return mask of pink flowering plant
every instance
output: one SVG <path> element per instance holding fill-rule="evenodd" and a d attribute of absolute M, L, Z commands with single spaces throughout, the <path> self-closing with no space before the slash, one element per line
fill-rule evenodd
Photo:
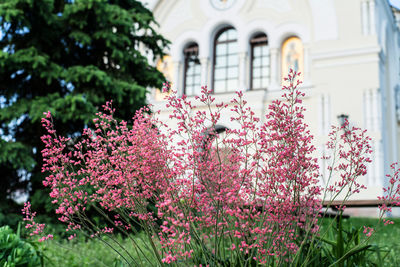
<path fill-rule="evenodd" d="M 46 147 L 42 152 L 44 159 L 43 171 L 49 174 L 43 184 L 51 189 L 50 196 L 58 207 L 56 211 L 61 221 L 66 223 L 72 238 L 79 232 L 108 243 L 129 265 L 138 266 L 190 265 L 205 266 L 276 266 L 311 261 L 313 244 L 322 239 L 318 224 L 323 199 L 333 200 L 340 196 L 347 198 L 365 188 L 357 179 L 365 174 L 371 148 L 365 132 L 345 125 L 340 128 L 334 128 L 328 146 L 331 152 L 328 180 L 332 180 L 325 189 L 320 186 L 320 174 L 311 135 L 304 121 L 303 93 L 299 90 L 298 73 L 291 71 L 281 100 L 273 101 L 263 123 L 257 118 L 240 91 L 230 103 L 216 103 L 211 91 L 203 86 L 201 95 L 195 99 L 203 108 L 196 107 L 186 96 L 179 97 L 174 93 L 168 96 L 168 106 L 172 111 L 170 117 L 178 123 L 176 128 L 171 128 L 144 108 L 135 113 L 132 125 L 114 120 L 112 103 L 107 103 L 94 121 L 94 129 L 85 129 L 79 142 L 57 135 L 49 112 L 42 121 L 49 134 L 41 137 Z M 389 202 L 398 201 L 399 187 L 395 187 L 399 180 L 399 170 L 391 178 L 392 187 L 387 188 L 388 194 L 385 199 Z M 122 233 L 132 240 L 134 251 L 127 251 L 113 236 L 114 232 Z M 233 128 L 221 133 L 218 129 L 223 112 L 230 112 Z M 103 223 L 98 223 L 89 216 L 88 210 L 94 210 L 104 217 Z M 383 206 L 382 214 L 390 210 L 390 206 Z M 143 232 L 138 235 L 142 240 L 132 237 L 139 231 Z M 170 90 L 167 84 L 164 90 Z M 109 237 L 106 242 L 103 236 Z"/>
<path fill-rule="evenodd" d="M 22 213 L 24 216 L 23 221 L 25 221 L 25 228 L 28 229 L 29 235 L 30 236 L 32 236 L 43 235 L 45 226 L 45 224 L 41 223 L 37 223 L 35 220 L 36 212 L 32 212 L 31 210 L 31 206 L 30 202 L 26 202 L 25 204 L 24 202 L 24 208 L 22 209 Z M 48 234 L 39 238 L 38 242 L 42 242 L 49 239 L 53 239 L 53 235 L 52 234 Z"/>

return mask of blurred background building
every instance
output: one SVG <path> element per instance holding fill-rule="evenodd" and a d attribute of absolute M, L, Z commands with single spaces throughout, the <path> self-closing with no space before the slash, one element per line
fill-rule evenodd
<path fill-rule="evenodd" d="M 307 108 L 306 119 L 314 136 L 320 157 L 327 152 L 324 147 L 332 124 L 339 124 L 341 118 L 347 117 L 351 125 L 366 128 L 373 139 L 374 152 L 368 174 L 363 180 L 368 189 L 358 195 L 358 199 L 372 199 L 381 194 L 385 176 L 391 163 L 399 160 L 400 138 L 400 53 L 399 10 L 395 7 L 396 3 L 382 0 L 185 0 L 146 1 L 148 6 L 153 11 L 161 33 L 172 42 L 167 56 L 158 62 L 158 66 L 179 93 L 192 97 L 199 94 L 202 84 L 212 89 L 218 101 L 228 102 L 237 90 L 246 91 L 245 96 L 260 117 L 264 117 L 269 103 L 281 95 L 281 84 L 290 67 L 302 72 L 302 89 L 306 94 L 304 103 Z M 154 89 L 149 100 L 156 110 L 161 110 L 161 116 L 167 119 L 169 113 L 159 89 Z M 221 120 L 225 127 L 231 127 L 228 113 Z M 321 166 L 325 169 L 327 163 L 321 160 Z"/>

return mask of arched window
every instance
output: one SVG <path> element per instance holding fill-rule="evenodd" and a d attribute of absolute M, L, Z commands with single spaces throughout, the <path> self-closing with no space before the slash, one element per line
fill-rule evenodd
<path fill-rule="evenodd" d="M 263 33 L 259 33 L 253 37 L 250 41 L 251 51 L 251 69 L 250 73 L 251 79 L 250 78 L 251 84 L 250 89 L 265 89 L 268 87 L 270 80 L 270 56 L 269 52 L 267 35 Z"/>
<path fill-rule="evenodd" d="M 192 43 L 186 47 L 183 52 L 184 52 L 184 93 L 187 95 L 196 95 L 200 94 L 201 90 L 201 81 L 200 83 L 201 75 L 201 67 L 200 62 L 198 57 L 199 51 L 198 45 L 196 43 Z"/>
<path fill-rule="evenodd" d="M 292 69 L 295 71 L 303 73 L 304 67 L 304 51 L 302 42 L 300 38 L 296 37 L 290 37 L 283 42 L 281 54 L 282 56 L 281 60 L 282 72 L 282 80 L 287 77 L 290 69 Z"/>
<path fill-rule="evenodd" d="M 213 91 L 216 93 L 220 93 L 238 90 L 238 76 L 239 72 L 238 69 L 237 38 L 237 33 L 235 29 L 231 27 L 229 27 L 221 30 L 216 36 L 214 44 L 214 50 L 213 73 Z"/>

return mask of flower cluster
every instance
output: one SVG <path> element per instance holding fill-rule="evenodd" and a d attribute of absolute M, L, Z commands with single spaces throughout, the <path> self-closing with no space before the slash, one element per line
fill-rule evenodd
<path fill-rule="evenodd" d="M 159 264 L 184 262 L 196 265 L 237 265 L 243 262 L 267 265 L 279 265 L 293 260 L 300 247 L 318 231 L 317 221 L 321 207 L 321 198 L 330 193 L 331 200 L 342 194 L 345 200 L 365 187 L 356 179 L 366 174 L 366 166 L 370 161 L 368 156 L 371 152 L 370 141 L 364 130 L 350 128 L 348 122 L 340 127 L 334 127 L 328 144 L 331 154 L 332 163 L 329 167 L 329 177 L 333 182 L 324 191 L 319 185 L 320 174 L 310 132 L 304 121 L 303 94 L 299 89 L 298 73 L 290 71 L 283 94 L 282 99 L 273 101 L 265 118 L 261 121 L 247 103 L 240 91 L 230 103 L 216 103 L 209 89 L 203 86 L 201 95 L 196 98 L 197 106 L 185 96 L 177 97 L 176 93 L 168 96 L 167 107 L 172 110 L 170 118 L 178 127 L 170 128 L 157 118 L 157 114 L 150 115 L 147 108 L 140 109 L 132 119 L 132 124 L 116 121 L 111 103 L 107 103 L 94 121 L 94 129 L 85 129 L 79 141 L 57 136 L 50 113 L 46 113 L 42 121 L 49 134 L 41 137 L 46 146 L 42 152 L 44 159 L 43 171 L 49 173 L 43 185 L 51 188 L 50 195 L 58 206 L 57 211 L 61 221 L 66 222 L 72 238 L 77 230 L 85 231 L 91 237 L 110 235 L 116 230 L 126 234 L 135 233 L 138 224 L 148 237 L 148 244 L 143 248 L 133 240 L 137 254 L 150 263 L 144 249 L 151 251 Z M 398 200 L 399 186 L 395 187 L 400 171 L 396 171 L 389 188 L 388 201 Z M 105 218 L 107 224 L 98 225 L 86 215 L 89 208 L 96 211 Z M 232 129 L 220 128 L 221 114 L 231 114 Z M 135 258 L 127 250 L 124 259 L 128 262 L 134 262 Z M 372 229 L 364 229 L 367 236 L 373 233 Z M 164 90 L 171 90 L 166 83 Z M 391 209 L 384 205 L 383 210 Z"/>
<path fill-rule="evenodd" d="M 34 218 L 36 217 L 36 212 L 31 212 L 31 206 L 30 202 L 26 202 L 25 204 L 24 202 L 24 208 L 22 209 L 22 213 L 25 217 L 24 216 L 23 221 L 26 221 L 25 227 L 26 229 L 30 229 L 30 236 L 33 236 L 42 234 L 45 227 L 45 224 L 40 224 L 35 222 Z M 49 239 L 53 239 L 53 235 L 49 234 L 48 235 L 40 237 L 39 242 L 42 242 Z"/>
<path fill-rule="evenodd" d="M 325 188 L 324 197 L 329 194 L 329 199 L 332 200 L 339 197 L 345 201 L 355 194 L 359 193 L 361 190 L 366 189 L 365 185 L 359 182 L 358 178 L 366 175 L 367 171 L 367 165 L 372 161 L 369 157 L 372 152 L 371 145 L 371 138 L 366 135 L 366 131 L 356 127 L 350 127 L 349 123 L 346 119 L 342 126 L 332 126 L 332 130 L 329 135 L 329 140 L 327 144 L 328 154 L 330 151 L 330 156 L 325 156 L 323 160 L 331 160 L 331 163 L 328 167 L 328 177 L 326 177 L 327 187 Z M 342 205 L 339 209 L 344 209 Z"/>
<path fill-rule="evenodd" d="M 169 254 L 184 256 L 187 244 L 205 244 L 213 249 L 206 255 L 208 263 L 218 261 L 216 254 L 224 247 L 219 244 L 229 243 L 233 254 L 241 261 L 247 258 L 265 264 L 272 258 L 289 260 L 298 248 L 297 240 L 300 234 L 314 229 L 320 205 L 319 197 L 321 190 L 317 184 L 319 175 L 317 160 L 311 156 L 315 149 L 311 144 L 311 136 L 303 119 L 304 108 L 300 99 L 304 94 L 297 89 L 300 82 L 295 82 L 298 73 L 291 72 L 283 97 L 284 101 L 276 100 L 270 105 L 266 123 L 262 124 L 244 99 L 242 92 L 238 92 L 236 98 L 230 103 L 216 103 L 209 90 L 203 86 L 201 96 L 197 98 L 201 105 L 214 108 L 207 111 L 196 110 L 195 106 L 185 98 L 177 98 L 175 93 L 169 96 L 168 102 L 174 113 L 169 117 L 178 121 L 178 127 L 171 135 L 180 140 L 174 150 L 174 159 L 185 171 L 176 172 L 174 187 L 179 189 L 178 198 L 165 195 L 164 200 L 158 204 L 159 210 L 164 217 L 161 236 L 161 244 L 170 249 Z M 222 137 L 215 131 L 222 113 L 227 110 L 232 113 L 231 121 L 236 128 L 226 130 L 226 134 Z M 193 235 L 193 227 L 200 234 Z"/>
<path fill-rule="evenodd" d="M 388 174 L 387 177 L 389 180 L 388 186 L 387 186 L 383 188 L 384 196 L 379 196 L 378 199 L 383 200 L 384 203 L 379 207 L 381 215 L 379 216 L 381 217 L 386 214 L 392 212 L 392 207 L 395 206 L 400 206 L 400 170 L 399 163 L 392 163 L 391 168 L 392 174 Z M 387 219 L 383 219 L 385 225 L 389 224 L 393 224 L 393 221 Z"/>
<path fill-rule="evenodd" d="M 43 171 L 51 173 L 42 184 L 52 189 L 50 195 L 58 206 L 56 213 L 60 215 L 60 220 L 68 224 L 68 230 L 88 230 L 91 236 L 97 236 L 102 233 L 111 233 L 114 229 L 106 226 L 100 228 L 87 221 L 86 212 L 88 207 L 92 207 L 106 217 L 111 213 L 118 214 L 115 225 L 120 231 L 128 231 L 136 221 L 153 223 L 156 219 L 156 215 L 148 209 L 149 204 L 157 202 L 160 194 L 168 190 L 171 176 L 167 164 L 169 152 L 165 148 L 167 147 L 166 143 L 148 115 L 145 115 L 148 109 L 144 108 L 137 112 L 133 119 L 134 123 L 128 127 L 126 121 L 118 122 L 112 117 L 114 112 L 110 102 L 103 107 L 107 113 L 97 113 L 98 117 L 94 121 L 95 130 L 85 129 L 80 142 L 72 143 L 71 139 L 57 136 L 53 128 L 53 124 L 50 117 L 42 118 L 43 125 L 48 130 L 49 134 L 41 137 L 46 146 L 42 152 L 44 159 Z"/>

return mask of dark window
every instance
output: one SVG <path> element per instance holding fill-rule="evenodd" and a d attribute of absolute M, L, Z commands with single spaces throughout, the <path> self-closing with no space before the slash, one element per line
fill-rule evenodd
<path fill-rule="evenodd" d="M 198 57 L 199 49 L 197 44 L 191 44 L 185 48 L 184 51 L 185 64 L 184 69 L 184 91 L 186 95 L 199 95 L 201 90 L 201 67 L 200 62 Z"/>
<path fill-rule="evenodd" d="M 270 81 L 270 56 L 269 52 L 267 36 L 262 33 L 256 35 L 250 40 L 251 50 L 251 72 L 250 70 L 251 76 L 251 84 L 250 89 L 266 89 Z"/>
<path fill-rule="evenodd" d="M 213 91 L 216 93 L 220 93 L 238 90 L 238 86 L 239 66 L 237 50 L 237 33 L 235 29 L 231 27 L 222 30 L 217 34 L 215 39 L 214 46 L 213 78 Z"/>

